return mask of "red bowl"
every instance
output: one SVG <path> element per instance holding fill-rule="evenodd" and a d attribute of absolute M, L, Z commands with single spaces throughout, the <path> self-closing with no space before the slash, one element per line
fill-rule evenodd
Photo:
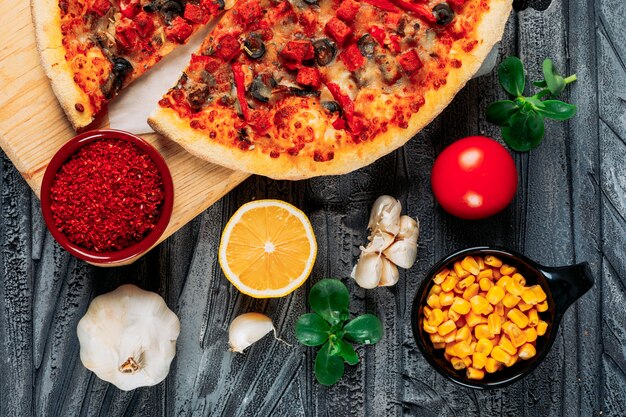
<path fill-rule="evenodd" d="M 139 256 L 148 251 L 159 239 L 169 224 L 173 208 L 174 192 L 172 178 L 168 166 L 159 152 L 151 145 L 141 138 L 124 131 L 109 129 L 100 129 L 86 132 L 74 137 L 57 151 L 51 160 L 44 174 L 41 190 L 41 206 L 44 219 L 49 230 L 57 242 L 72 255 L 91 263 L 103 266 L 107 265 L 123 263 Z M 79 149 L 89 143 L 106 138 L 127 141 L 135 145 L 146 153 L 155 163 L 163 181 L 164 191 L 164 200 L 160 218 L 152 231 L 140 241 L 119 251 L 109 252 L 97 252 L 86 249 L 72 243 L 55 225 L 51 208 L 51 189 L 56 173 L 65 162 Z"/>

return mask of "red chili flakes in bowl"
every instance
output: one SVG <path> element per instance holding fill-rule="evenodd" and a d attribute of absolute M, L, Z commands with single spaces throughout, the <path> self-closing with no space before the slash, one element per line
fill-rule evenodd
<path fill-rule="evenodd" d="M 160 217 L 164 200 L 164 187 L 162 178 L 154 161 L 142 150 L 130 142 L 116 139 L 103 139 L 89 143 L 81 148 L 66 161 L 57 172 L 51 188 L 51 209 L 56 227 L 74 244 L 86 249 L 98 252 L 110 252 L 120 250 L 139 242 L 152 231 Z"/>

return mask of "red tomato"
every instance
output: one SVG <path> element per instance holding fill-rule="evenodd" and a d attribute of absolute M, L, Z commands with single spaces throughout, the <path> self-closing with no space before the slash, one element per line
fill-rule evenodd
<path fill-rule="evenodd" d="M 444 209 L 455 216 L 465 219 L 481 219 L 496 214 L 507 206 L 514 197 L 517 186 L 517 171 L 513 160 L 510 154 L 504 147 L 494 140 L 481 136 L 474 136 L 461 139 L 446 148 L 436 159 L 433 167 L 431 181 L 435 197 Z"/>

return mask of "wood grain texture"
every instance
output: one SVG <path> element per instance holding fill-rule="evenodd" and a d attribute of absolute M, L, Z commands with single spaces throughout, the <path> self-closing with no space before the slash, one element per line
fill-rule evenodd
<path fill-rule="evenodd" d="M 0 37 L 3 41 L 0 51 L 0 146 L 36 194 L 39 195 L 43 176 L 48 163 L 57 150 L 76 134 L 71 127 L 57 101 L 41 66 L 35 40 L 35 33 L 31 17 L 29 0 L 10 1 L 2 0 L 0 6 L 3 10 L 0 19 Z M 176 197 L 171 220 L 160 241 L 165 239 L 240 183 L 250 175 L 198 160 L 190 155 L 178 145 L 155 134 L 142 136 L 160 151 L 168 163 L 173 179 Z M 105 113 L 87 129 L 109 127 Z M 35 234 L 40 233 L 43 223 L 39 221 Z"/>
<path fill-rule="evenodd" d="M 501 55 L 520 54 L 532 79 L 539 77 L 541 61 L 549 55 L 564 73 L 577 73 L 579 80 L 568 89 L 565 96 L 580 107 L 578 116 L 566 123 L 548 122 L 544 143 L 531 153 L 514 155 L 520 174 L 520 188 L 513 205 L 491 219 L 469 223 L 449 216 L 435 203 L 430 188 L 430 172 L 435 156 L 458 137 L 478 133 L 499 137 L 498 129 L 483 120 L 487 103 L 504 97 L 493 74 L 472 81 L 441 116 L 402 149 L 351 175 L 286 183 L 253 176 L 131 266 L 109 269 L 95 268 L 74 259 L 57 246 L 42 224 L 37 199 L 5 156 L 0 163 L 0 341 L 0 416 L 138 416 L 155 417 L 210 416 L 564 416 L 626 416 L 626 405 L 626 209 L 626 40 L 623 35 L 626 5 L 622 0 L 557 0 L 542 13 L 530 8 L 510 18 L 501 48 Z M 553 265 L 589 261 L 597 284 L 566 313 L 557 340 L 545 361 L 527 378 L 505 389 L 481 392 L 461 388 L 443 379 L 425 361 L 414 343 L 409 326 L 410 301 L 431 264 L 451 251 L 475 244 L 497 244 L 522 251 L 540 262 Z M 181 334 L 169 377 L 160 385 L 124 393 L 95 377 L 80 364 L 75 327 L 93 297 L 129 282 L 160 293 L 181 318 Z M 319 252 L 312 278 L 294 294 L 278 300 L 255 300 L 238 293 L 225 279 L 217 263 L 216 250 L 222 228 L 237 208 L 249 200 L 270 197 L 289 201 L 307 211 L 318 238 Z M 348 367 L 344 380 L 329 389 L 317 385 L 313 376 L 314 350 L 296 345 L 292 327 L 298 315 L 308 310 L 305 293 L 320 277 L 341 277 L 351 290 L 351 313 L 373 312 L 383 319 L 387 335 L 377 346 L 357 349 L 362 361 L 358 366 Z M 364 291 L 347 278 L 366 234 L 367 213 L 374 199 L 383 192 L 399 197 L 408 213 L 422 220 L 418 262 L 410 271 L 403 271 L 398 286 Z M 232 317 L 247 311 L 261 311 L 273 317 L 280 336 L 294 346 L 290 347 L 268 338 L 262 339 L 242 356 L 227 352 L 226 331 Z"/>

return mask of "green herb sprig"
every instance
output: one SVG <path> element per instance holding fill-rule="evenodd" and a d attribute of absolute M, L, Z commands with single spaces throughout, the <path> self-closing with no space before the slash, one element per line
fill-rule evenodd
<path fill-rule="evenodd" d="M 344 361 L 351 365 L 356 365 L 359 361 L 358 355 L 350 342 L 361 344 L 375 344 L 382 338 L 384 331 L 381 321 L 375 316 L 371 314 L 364 314 L 349 321 L 349 291 L 341 281 L 334 279 L 322 279 L 311 288 L 309 295 L 309 303 L 314 312 L 302 315 L 297 321 L 295 327 L 296 338 L 305 346 L 322 346 L 315 359 L 314 372 L 317 380 L 320 384 L 331 386 L 340 380 L 344 374 Z"/>
<path fill-rule="evenodd" d="M 524 96 L 525 84 L 525 76 L 523 64 L 519 58 L 512 56 L 505 59 L 500 65 L 498 69 L 499 82 L 512 99 L 494 102 L 487 107 L 486 118 L 490 122 L 500 126 L 504 141 L 514 150 L 523 152 L 536 148 L 540 143 L 544 135 L 544 119 L 547 118 L 559 121 L 564 121 L 574 116 L 577 110 L 577 106 L 549 97 L 558 97 L 568 84 L 577 80 L 576 75 L 572 75 L 565 78 L 557 73 L 552 60 L 546 58 L 543 63 L 543 70 L 544 80 L 533 82 L 536 87 L 543 88 L 536 94 L 529 97 Z"/>

